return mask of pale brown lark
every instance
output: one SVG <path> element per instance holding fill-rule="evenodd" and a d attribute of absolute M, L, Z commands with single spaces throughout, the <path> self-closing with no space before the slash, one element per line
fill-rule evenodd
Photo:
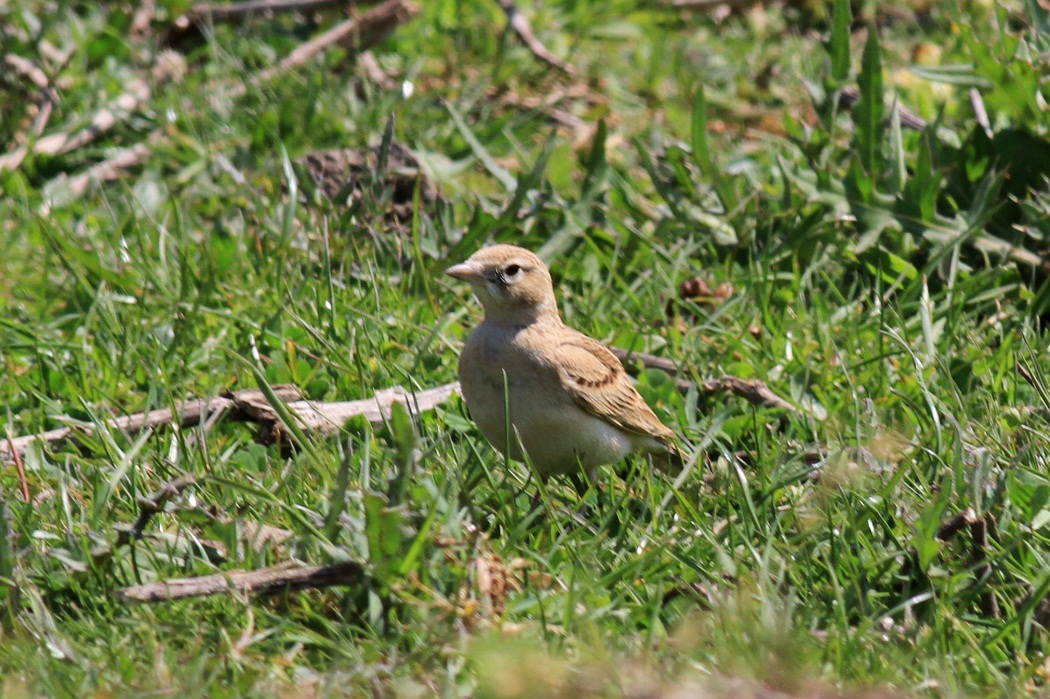
<path fill-rule="evenodd" d="M 558 310 L 551 277 L 546 265 L 532 252 L 512 245 L 494 245 L 480 249 L 465 262 L 450 267 L 445 273 L 469 283 L 484 309 L 484 319 L 467 340 L 459 360 L 459 376 L 466 405 L 487 440 L 504 455 L 509 445 L 511 459 L 523 460 L 522 448 L 541 477 L 577 473 L 581 467 L 593 479 L 598 465 L 617 462 L 636 450 L 654 454 L 678 453 L 673 432 L 661 422 L 632 385 L 619 360 L 599 342 L 563 324 Z M 509 405 L 511 434 L 508 440 L 505 407 Z"/>

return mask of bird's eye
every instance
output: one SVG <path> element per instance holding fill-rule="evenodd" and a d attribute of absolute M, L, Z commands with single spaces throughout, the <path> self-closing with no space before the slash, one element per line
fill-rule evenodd
<path fill-rule="evenodd" d="M 521 266 L 514 264 L 505 267 L 504 273 L 506 277 L 513 277 L 517 275 L 521 270 Z"/>

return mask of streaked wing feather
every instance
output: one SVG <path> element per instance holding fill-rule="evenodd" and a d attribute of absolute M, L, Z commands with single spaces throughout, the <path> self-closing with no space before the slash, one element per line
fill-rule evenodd
<path fill-rule="evenodd" d="M 675 434 L 661 422 L 631 383 L 619 360 L 601 343 L 581 333 L 573 332 L 571 337 L 559 344 L 553 351 L 553 360 L 565 385 L 579 406 L 591 414 L 629 432 L 653 437 L 663 442 L 672 442 Z"/>

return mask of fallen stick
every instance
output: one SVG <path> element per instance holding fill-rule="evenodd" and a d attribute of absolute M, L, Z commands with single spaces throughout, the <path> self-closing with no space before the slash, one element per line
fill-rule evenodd
<path fill-rule="evenodd" d="M 88 144 L 111 129 L 119 122 L 125 119 L 150 97 L 150 88 L 143 80 L 135 80 L 128 91 L 122 94 L 95 115 L 89 125 L 76 132 L 61 132 L 42 137 L 30 145 L 20 147 L 0 157 L 0 171 L 16 169 L 29 154 L 57 155 L 64 154 Z"/>
<path fill-rule="evenodd" d="M 793 412 L 800 412 L 798 407 L 778 395 L 763 382 L 757 379 L 745 379 L 733 376 L 725 376 L 720 378 L 704 380 L 698 387 L 710 394 L 727 391 L 745 399 L 756 406 L 778 408 Z M 680 372 L 680 367 L 674 360 L 640 352 L 630 352 L 613 346 L 612 351 L 623 363 L 632 360 L 640 361 L 646 367 L 660 370 L 672 376 L 677 376 Z M 676 385 L 681 393 L 689 390 L 694 384 L 690 381 L 683 379 L 676 379 Z"/>
<path fill-rule="evenodd" d="M 749 7 L 763 2 L 763 0 L 670 0 L 661 4 L 678 9 L 697 11 L 709 11 L 724 6 L 733 9 L 740 9 Z"/>
<path fill-rule="evenodd" d="M 327 403 L 308 401 L 288 402 L 287 407 L 295 414 L 301 426 L 322 435 L 337 434 L 350 418 L 360 415 L 365 417 L 369 423 L 376 426 L 384 424 L 390 417 L 393 403 L 401 403 L 414 415 L 429 411 L 460 392 L 459 381 L 416 392 L 407 392 L 399 388 L 380 390 L 373 397 L 354 401 Z M 262 420 L 279 424 L 279 415 L 268 405 L 259 407 L 264 411 L 259 416 Z"/>
<path fill-rule="evenodd" d="M 371 398 L 342 402 L 323 402 L 300 400 L 301 394 L 294 386 L 282 385 L 272 387 L 278 398 L 283 401 L 300 426 L 322 436 L 337 434 L 351 417 L 362 416 L 375 427 L 388 421 L 394 403 L 402 403 L 414 416 L 429 411 L 460 392 L 459 382 L 446 384 L 416 392 L 395 388 L 380 390 Z M 198 424 L 205 415 L 229 411 L 228 419 L 258 422 L 266 428 L 260 432 L 268 439 L 291 438 L 278 412 L 258 389 L 247 389 L 225 396 L 185 401 L 174 412 L 167 408 L 114 419 L 106 423 L 109 428 L 131 433 L 177 421 L 184 427 Z M 728 391 L 756 405 L 798 411 L 797 407 L 777 395 L 763 382 L 728 376 L 703 382 L 699 387 L 710 393 Z M 11 439 L 6 447 L 0 444 L 0 462 L 11 463 L 14 454 L 22 454 L 31 443 L 38 440 L 53 444 L 65 441 L 80 431 L 90 433 L 91 425 L 83 425 L 78 428 L 68 427 Z M 643 353 L 633 353 L 614 347 L 613 352 L 623 361 L 629 358 L 637 359 L 647 366 L 675 375 L 679 369 L 674 361 Z M 678 380 L 679 387 L 685 389 L 693 386 L 688 380 Z"/>
<path fill-rule="evenodd" d="M 900 122 L 902 127 L 920 131 L 924 130 L 929 123 L 923 118 L 902 105 L 899 108 Z M 860 93 L 859 89 L 853 86 L 846 86 L 839 92 L 839 107 L 846 109 L 851 109 L 860 99 Z"/>
<path fill-rule="evenodd" d="M 189 11 L 177 18 L 174 22 L 179 28 L 204 19 L 216 22 L 227 22 L 236 21 L 251 15 L 261 13 L 300 12 L 309 12 L 332 8 L 344 8 L 357 4 L 352 0 L 251 0 L 243 2 L 221 3 L 199 3 L 191 7 Z"/>
<path fill-rule="evenodd" d="M 362 415 L 373 425 L 383 425 L 390 417 L 394 402 L 403 403 L 413 415 L 428 411 L 459 392 L 459 382 L 451 383 L 417 392 L 408 392 L 399 388 L 380 390 L 371 398 L 352 401 L 328 403 L 302 400 L 298 388 L 288 385 L 273 386 L 273 390 L 279 399 L 284 402 L 301 426 L 323 436 L 338 433 L 351 417 Z M 223 411 L 228 419 L 257 422 L 270 429 L 262 431 L 271 440 L 284 433 L 279 415 L 260 390 L 247 389 L 225 396 L 184 401 L 174 413 L 171 409 L 161 409 L 114 419 L 106 422 L 107 428 L 132 433 L 178 421 L 184 427 L 196 425 L 207 415 Z M 0 462 L 11 462 L 13 454 L 21 454 L 36 440 L 54 444 L 65 441 L 79 432 L 91 432 L 90 424 L 77 427 L 67 427 L 8 440 L 8 445 L 0 451 Z"/>
<path fill-rule="evenodd" d="M 9 170 L 18 167 L 27 155 L 34 139 L 39 138 L 43 133 L 53 113 L 54 107 L 59 99 L 58 93 L 45 73 L 33 62 L 23 57 L 13 54 L 6 54 L 3 61 L 16 73 L 26 78 L 42 91 L 37 113 L 29 129 L 28 144 L 17 149 L 9 156 L 11 159 L 7 166 Z M 0 170 L 4 170 L 4 165 L 0 163 Z"/>
<path fill-rule="evenodd" d="M 43 133 L 52 115 L 59 98 L 57 91 L 52 85 L 44 88 L 39 110 L 30 128 L 30 133 L 33 138 L 39 138 Z"/>
<path fill-rule="evenodd" d="M 105 544 L 92 550 L 91 557 L 96 568 L 112 557 L 115 551 L 143 538 L 146 526 L 155 513 L 162 511 L 167 501 L 175 497 L 188 488 L 196 484 L 196 478 L 191 475 L 184 475 L 177 478 L 167 483 L 160 489 L 151 495 L 139 498 L 139 514 L 135 522 L 131 525 L 116 525 L 117 535 L 113 544 Z"/>
<path fill-rule="evenodd" d="M 351 585 L 361 581 L 365 574 L 364 568 L 356 562 L 343 562 L 325 566 L 305 567 L 291 562 L 254 571 L 235 570 L 211 575 L 165 581 L 127 587 L 117 591 L 116 595 L 124 601 L 139 602 L 154 602 L 220 594 L 230 592 L 241 592 L 265 595 L 304 589 L 316 589 L 339 585 Z"/>
<path fill-rule="evenodd" d="M 936 539 L 943 542 L 948 542 L 955 538 L 962 530 L 969 529 L 972 538 L 971 547 L 974 580 L 977 585 L 983 587 L 978 594 L 978 605 L 985 616 L 989 618 L 1000 618 L 1000 610 L 991 581 L 992 568 L 987 556 L 989 522 L 994 527 L 994 520 L 990 519 L 989 515 L 979 516 L 971 506 L 942 520 L 935 534 Z M 917 549 L 913 546 L 909 546 L 902 567 L 902 573 L 905 578 L 911 577 L 919 559 Z"/>
<path fill-rule="evenodd" d="M 5 54 L 4 59 L 5 64 L 9 67 L 17 74 L 26 78 L 43 91 L 50 86 L 50 81 L 44 71 L 30 60 L 16 54 Z"/>
<path fill-rule="evenodd" d="M 128 33 L 131 38 L 136 41 L 143 41 L 148 37 L 153 20 L 156 13 L 156 5 L 155 0 L 143 0 L 135 11 L 128 29 Z"/>
<path fill-rule="evenodd" d="M 268 405 L 262 392 L 256 389 L 246 389 L 224 396 L 218 396 L 208 399 L 191 399 L 178 404 L 175 409 L 161 409 L 115 418 L 106 422 L 107 428 L 132 433 L 176 422 L 185 427 L 197 424 L 203 416 L 220 411 L 232 411 L 231 419 L 257 419 L 260 404 Z M 0 462 L 13 463 L 15 454 L 23 454 L 33 442 L 40 441 L 53 445 L 63 442 L 79 433 L 92 433 L 92 425 L 79 425 L 51 430 L 38 434 L 23 436 L 8 440 L 7 444 L 0 443 Z M 295 386 L 279 385 L 272 388 L 281 399 L 286 401 L 299 399 L 301 395 Z"/>
<path fill-rule="evenodd" d="M 680 371 L 680 367 L 674 360 L 658 356 L 643 352 L 628 351 L 620 348 L 610 347 L 613 353 L 620 361 L 625 363 L 635 360 L 639 361 L 647 368 L 657 369 L 673 376 L 677 375 Z"/>
<path fill-rule="evenodd" d="M 116 543 L 116 547 L 121 547 L 134 540 L 141 539 L 145 528 L 153 515 L 163 510 L 167 502 L 180 494 L 188 488 L 196 484 L 196 478 L 191 475 L 184 475 L 166 483 L 157 491 L 148 496 L 139 498 L 139 514 L 134 524 L 127 529 L 119 532 Z"/>
<path fill-rule="evenodd" d="M 345 21 L 295 49 L 276 66 L 260 72 L 252 82 L 258 85 L 306 62 L 332 44 L 341 44 L 349 50 L 361 50 L 386 38 L 397 26 L 418 13 L 420 9 L 405 0 L 388 0 L 358 18 Z M 145 82 L 138 81 L 135 88 L 121 96 L 108 108 L 98 113 L 88 127 L 76 133 L 60 133 L 39 139 L 30 147 L 24 146 L 0 157 L 0 171 L 17 168 L 30 153 L 63 154 L 87 144 L 111 128 L 149 98 L 149 88 Z M 164 137 L 164 128 L 157 128 L 142 142 L 121 151 L 60 184 L 61 198 L 74 199 L 83 195 L 92 185 L 117 179 L 126 170 L 139 164 L 152 155 L 154 146 Z M 239 83 L 230 90 L 230 96 L 242 95 L 246 90 L 245 83 Z M 57 197 L 50 197 L 43 205 L 41 213 L 47 215 L 55 203 Z M 261 3 L 254 6 L 258 12 Z"/>
<path fill-rule="evenodd" d="M 91 186 L 118 179 L 122 171 L 137 165 L 150 156 L 154 150 L 148 143 L 157 139 L 162 132 L 159 128 L 151 134 L 147 141 L 119 151 L 109 158 L 68 179 L 61 175 L 53 181 L 60 187 L 61 200 L 71 200 L 81 197 Z M 56 196 L 47 196 L 41 208 L 41 213 L 47 215 L 55 203 Z"/>
<path fill-rule="evenodd" d="M 939 540 L 947 542 L 953 538 L 964 528 L 971 527 L 979 521 L 975 511 L 971 506 L 954 515 L 943 522 L 939 526 L 935 536 Z"/>
<path fill-rule="evenodd" d="M 706 380 L 699 386 L 707 393 L 729 392 L 743 398 L 752 404 L 761 407 L 777 408 L 792 412 L 801 412 L 798 407 L 778 395 L 762 381 L 758 379 L 744 379 L 733 376 L 725 376 L 719 378 Z"/>
<path fill-rule="evenodd" d="M 418 14 L 420 8 L 404 0 L 387 0 L 360 17 L 346 20 L 299 46 L 290 53 L 276 66 L 260 72 L 255 79 L 255 84 L 271 80 L 279 75 L 305 63 L 330 46 L 338 44 L 351 51 L 361 50 L 375 44 L 387 37 L 396 27 Z"/>
<path fill-rule="evenodd" d="M 371 81 L 384 90 L 393 90 L 398 87 L 398 83 L 384 71 L 371 51 L 363 51 L 357 57 L 357 62 Z"/>
<path fill-rule="evenodd" d="M 14 448 L 13 439 L 8 428 L 6 438 L 13 458 L 20 484 L 24 502 L 29 503 L 32 501 L 25 470 L 23 462 L 19 453 Z"/>
<path fill-rule="evenodd" d="M 203 38 L 203 30 L 208 24 L 227 23 L 244 20 L 256 14 L 271 16 L 277 13 L 297 12 L 304 13 L 339 7 L 348 9 L 357 4 L 356 0 L 250 0 L 243 2 L 219 3 L 204 2 L 194 5 L 185 13 L 175 18 L 168 27 L 164 37 L 163 43 L 168 46 L 184 44 L 188 40 L 195 43 Z"/>
<path fill-rule="evenodd" d="M 1000 616 L 999 604 L 991 584 L 992 565 L 987 560 L 989 516 L 985 515 L 970 525 L 972 540 L 971 552 L 975 565 L 974 575 L 977 582 L 984 582 L 984 588 L 979 595 L 979 606 L 984 616 L 997 620 Z"/>
<path fill-rule="evenodd" d="M 560 59 L 547 49 L 543 43 L 536 37 L 526 16 L 522 14 L 512 0 L 496 0 L 507 16 L 509 26 L 518 36 L 533 55 L 546 64 L 570 76 L 575 75 L 575 71 L 570 64 Z"/>
<path fill-rule="evenodd" d="M 568 129 L 576 130 L 586 127 L 586 122 L 565 109 L 561 109 L 552 105 L 559 100 L 526 96 L 507 95 L 499 97 L 502 103 L 513 108 L 537 112 L 547 118 L 550 122 Z"/>

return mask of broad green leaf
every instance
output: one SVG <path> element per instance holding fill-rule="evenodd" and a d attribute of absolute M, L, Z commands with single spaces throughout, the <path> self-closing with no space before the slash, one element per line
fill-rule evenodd
<path fill-rule="evenodd" d="M 937 537 L 937 533 L 950 499 L 950 490 L 945 490 L 933 499 L 915 522 L 912 542 L 918 558 L 920 569 L 925 572 L 929 570 L 930 566 L 942 547 L 942 543 Z"/>
<path fill-rule="evenodd" d="M 1041 3 L 1037 0 L 1026 0 L 1025 5 L 1028 15 L 1030 23 L 1034 26 L 1039 35 L 1046 36 L 1050 33 L 1050 11 Z"/>
<path fill-rule="evenodd" d="M 852 21 L 852 17 L 850 0 L 835 0 L 832 13 L 833 19 L 831 35 L 827 47 L 830 59 L 832 80 L 840 86 L 848 80 L 850 71 L 850 25 Z"/>
<path fill-rule="evenodd" d="M 369 550 L 369 562 L 378 580 L 385 584 L 390 584 L 390 575 L 402 546 L 401 530 L 403 515 L 400 509 L 388 507 L 387 499 L 379 493 L 366 493 L 363 499 L 365 518 L 365 529 Z"/>
<path fill-rule="evenodd" d="M 856 126 L 856 135 L 855 142 L 860 164 L 876 183 L 882 166 L 881 151 L 884 113 L 881 50 L 877 30 L 873 24 L 869 31 L 862 59 L 861 71 L 858 80 L 860 98 L 854 111 L 854 119 Z"/>
<path fill-rule="evenodd" d="M 905 184 L 899 208 L 901 212 L 912 217 L 914 223 L 918 223 L 920 228 L 925 228 L 924 222 L 932 222 L 936 220 L 936 205 L 943 174 L 934 168 L 931 140 L 933 136 L 928 131 L 922 137 L 912 176 Z M 902 219 L 907 228 L 908 220 Z"/>
<path fill-rule="evenodd" d="M 395 113 L 391 113 L 388 118 L 385 126 L 380 145 L 380 150 L 377 160 L 376 171 L 375 175 L 381 175 L 386 172 L 389 158 L 390 147 L 393 140 L 396 123 Z M 381 179 L 377 176 L 376 180 L 377 182 Z"/>
<path fill-rule="evenodd" d="M 395 459 L 397 467 L 397 471 L 390 484 L 389 493 L 390 505 L 395 506 L 401 504 L 414 462 L 414 454 L 418 441 L 412 419 L 403 403 L 395 401 L 391 407 L 390 426 L 395 448 Z"/>
<path fill-rule="evenodd" d="M 865 168 L 859 157 L 855 157 L 850 162 L 849 168 L 843 181 L 847 195 L 851 200 L 861 203 L 869 203 L 874 199 L 875 185 L 871 172 Z"/>
<path fill-rule="evenodd" d="M 728 211 L 736 208 L 737 200 L 724 178 L 712 155 L 707 138 L 707 125 L 706 100 L 704 88 L 701 84 L 694 97 L 691 126 L 691 147 L 694 161 L 702 173 L 711 180 L 712 185 L 720 200 L 724 209 Z"/>
<path fill-rule="evenodd" d="M 892 285 L 899 283 L 902 279 L 912 281 L 918 278 L 919 272 L 910 262 L 881 246 L 877 246 L 866 251 L 863 256 L 868 272 L 874 276 L 878 276 L 885 282 Z"/>
<path fill-rule="evenodd" d="M 584 181 L 581 187 L 581 199 L 593 200 L 604 186 L 608 171 L 607 155 L 606 151 L 607 127 L 604 119 L 600 119 L 598 123 L 589 153 L 584 164 L 585 168 Z"/>
<path fill-rule="evenodd" d="M 339 538 L 340 518 L 345 508 L 347 491 L 349 487 L 351 465 L 352 467 L 350 445 L 347 443 L 329 498 L 328 509 L 325 519 L 324 530 L 329 542 L 337 542 Z"/>

